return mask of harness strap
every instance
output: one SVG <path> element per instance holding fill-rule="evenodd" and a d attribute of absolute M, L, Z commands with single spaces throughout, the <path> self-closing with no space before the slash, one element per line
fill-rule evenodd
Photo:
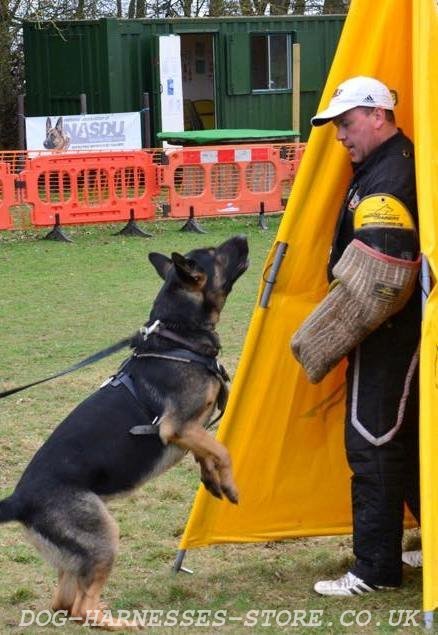
<path fill-rule="evenodd" d="M 177 348 L 159 352 L 134 353 L 134 358 L 143 358 L 152 357 L 161 358 L 188 363 L 194 362 L 203 365 L 221 381 L 229 382 L 230 379 L 224 367 L 215 358 L 199 354 L 187 349 Z"/>
<path fill-rule="evenodd" d="M 177 334 L 166 328 L 159 328 L 158 333 L 160 336 L 170 340 L 178 344 L 182 344 L 186 349 L 196 354 L 197 354 L 192 345 L 187 339 Z M 218 348 L 211 345 L 210 350 L 216 354 L 218 353 Z"/>
<path fill-rule="evenodd" d="M 121 372 L 118 374 L 107 383 L 115 388 L 121 384 L 122 384 L 126 387 L 134 398 L 138 400 L 138 398 L 134 383 L 130 375 L 124 372 Z"/>
<path fill-rule="evenodd" d="M 186 363 L 197 363 L 202 365 L 218 379 L 220 383 L 220 389 L 217 401 L 217 406 L 220 412 L 205 428 L 208 429 L 221 418 L 225 410 L 228 399 L 228 390 L 227 383 L 230 379 L 224 367 L 214 358 L 204 356 L 185 349 L 173 349 L 164 352 L 134 353 L 133 358 L 157 358 Z M 134 426 L 129 432 L 134 435 L 138 435 L 158 433 L 159 421 L 158 415 L 151 424 Z M 122 382 L 133 396 L 138 400 L 134 384 L 128 374 L 122 370 L 111 383 L 111 385 L 118 385 Z M 117 384 L 112 382 L 117 381 Z"/>
<path fill-rule="evenodd" d="M 124 370 L 130 360 L 128 358 L 121 366 L 116 375 L 110 377 L 101 385 L 101 389 L 110 386 L 115 388 L 122 385 L 126 388 L 134 399 L 140 404 L 145 415 L 149 415 L 152 420 L 152 424 L 134 426 L 129 430 L 130 434 L 136 435 L 147 434 L 157 434 L 160 416 L 155 414 L 154 409 L 150 407 L 150 405 L 140 402 L 134 382 L 129 373 Z"/>

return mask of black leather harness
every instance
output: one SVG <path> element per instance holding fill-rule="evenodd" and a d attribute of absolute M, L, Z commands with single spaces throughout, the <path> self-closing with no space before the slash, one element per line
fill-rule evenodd
<path fill-rule="evenodd" d="M 201 365 L 209 372 L 214 375 L 221 385 L 216 403 L 219 413 L 206 427 L 208 428 L 221 418 L 226 408 L 229 393 L 227 384 L 230 380 L 228 373 L 218 361 L 215 356 L 201 354 L 193 350 L 193 344 L 178 334 L 162 326 L 161 322 L 157 321 L 150 326 L 143 327 L 139 332 L 143 345 L 152 333 L 183 345 L 185 348 L 175 348 L 164 350 L 145 350 L 141 347 L 139 351 L 135 351 L 131 357 L 123 363 L 116 375 L 104 384 L 116 387 L 122 384 L 140 404 L 152 420 L 152 424 L 138 425 L 130 429 L 130 433 L 134 435 L 155 434 L 159 432 L 160 417 L 162 413 L 158 412 L 155 404 L 144 403 L 144 399 L 140 400 L 133 380 L 127 368 L 130 361 L 134 359 L 151 358 L 166 359 L 173 361 L 189 364 L 193 363 Z"/>

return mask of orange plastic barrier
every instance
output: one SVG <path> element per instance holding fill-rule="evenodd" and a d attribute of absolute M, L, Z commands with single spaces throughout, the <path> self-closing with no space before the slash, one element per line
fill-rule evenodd
<path fill-rule="evenodd" d="M 189 148 L 170 151 L 168 155 L 168 166 L 163 169 L 163 182 L 169 189 L 170 217 L 185 217 L 193 212 L 198 216 L 213 216 L 229 214 L 252 213 L 261 211 L 272 212 L 282 210 L 282 193 L 284 182 L 289 182 L 293 179 L 294 163 L 282 154 L 282 148 L 269 145 L 242 145 L 240 146 L 228 146 L 206 147 L 197 149 Z"/>
<path fill-rule="evenodd" d="M 9 213 L 9 207 L 15 204 L 15 186 L 14 182 L 15 178 L 11 171 L 10 166 L 5 162 L 0 162 L 0 230 L 11 229 L 13 225 L 11 217 Z"/>
<path fill-rule="evenodd" d="M 275 145 L 273 146 L 279 149 L 281 158 L 286 160 L 290 163 L 292 171 L 294 177 L 297 171 L 305 149 L 307 144 L 303 142 L 298 143 L 290 144 L 286 145 L 284 144 L 279 146 Z"/>
<path fill-rule="evenodd" d="M 24 169 L 18 177 L 26 183 L 22 201 L 32 205 L 33 209 L 31 213 L 32 223 L 37 226 L 49 226 L 54 224 L 57 216 L 61 224 L 75 224 L 126 221 L 130 219 L 132 209 L 136 219 L 152 219 L 155 215 L 155 206 L 151 198 L 158 194 L 160 189 L 158 174 L 159 167 L 153 163 L 152 155 L 141 151 L 123 152 L 68 153 L 28 155 Z"/>
<path fill-rule="evenodd" d="M 12 229 L 17 220 L 10 217 L 9 206 L 22 203 L 30 206 L 31 223 L 36 226 L 125 221 L 131 219 L 153 219 L 160 208 L 170 208 L 170 217 L 203 216 L 280 211 L 288 197 L 292 183 L 305 147 L 304 143 L 293 144 L 224 146 L 170 150 L 157 149 L 115 152 L 65 153 L 15 151 L 0 152 L 0 229 Z M 162 204 L 165 199 L 170 205 Z"/>

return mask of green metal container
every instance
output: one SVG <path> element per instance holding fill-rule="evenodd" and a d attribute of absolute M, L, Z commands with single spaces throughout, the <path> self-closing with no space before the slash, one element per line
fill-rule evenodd
<path fill-rule="evenodd" d="M 300 140 L 306 140 L 310 129 L 309 120 L 316 110 L 346 16 L 280 16 L 264 17 L 183 18 L 150 20 L 101 19 L 94 21 L 71 21 L 52 23 L 24 22 L 24 37 L 26 88 L 26 116 L 64 115 L 80 113 L 80 94 L 86 94 L 88 113 L 111 113 L 142 110 L 144 93 L 150 94 L 152 143 L 157 145 L 156 134 L 162 130 L 162 86 L 160 82 L 160 37 L 171 34 L 180 36 L 180 57 L 185 129 L 219 128 L 292 129 L 292 44 L 300 43 Z"/>

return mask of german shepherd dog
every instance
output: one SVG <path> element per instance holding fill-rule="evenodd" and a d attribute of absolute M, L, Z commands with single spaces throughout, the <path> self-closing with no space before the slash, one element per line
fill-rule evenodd
<path fill-rule="evenodd" d="M 107 497 L 128 492 L 177 463 L 190 450 L 201 466 L 201 480 L 212 495 L 238 503 L 238 493 L 233 478 L 228 451 L 202 427 L 208 422 L 223 391 L 223 373 L 216 359 L 220 346 L 215 326 L 233 284 L 248 267 L 248 245 L 245 237 L 235 236 L 216 248 L 195 249 L 185 256 L 173 252 L 170 258 L 158 253 L 149 253 L 149 259 L 164 282 L 154 302 L 148 322 L 132 338 L 133 353 L 114 376 L 69 414 L 37 452 L 25 470 L 12 495 L 0 502 L 0 522 L 18 521 L 24 525 L 27 536 L 46 559 L 57 568 L 59 578 L 52 605 L 53 610 L 65 610 L 70 616 L 86 623 L 91 614 L 97 625 L 110 630 L 137 628 L 135 622 L 109 618 L 100 601 L 102 588 L 110 573 L 118 547 L 118 527 L 103 501 Z"/>
<path fill-rule="evenodd" d="M 46 120 L 46 137 L 43 144 L 46 149 L 53 150 L 67 150 L 70 144 L 70 138 L 63 130 L 63 118 L 59 117 L 54 127 L 53 128 L 50 116 Z"/>

